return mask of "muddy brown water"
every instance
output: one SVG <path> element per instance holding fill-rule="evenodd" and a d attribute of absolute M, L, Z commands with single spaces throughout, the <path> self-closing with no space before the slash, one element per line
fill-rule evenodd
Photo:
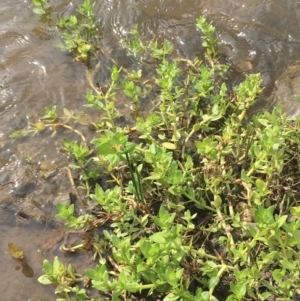
<path fill-rule="evenodd" d="M 53 288 L 43 286 L 37 283 L 37 279 L 42 273 L 42 262 L 46 257 L 51 261 L 56 254 L 65 262 L 73 262 L 75 257 L 60 252 L 58 243 L 45 254 L 39 252 L 45 243 L 59 235 L 59 229 L 47 221 L 47 212 L 44 212 L 44 219 L 33 216 L 22 218 L 17 214 L 20 206 L 26 202 L 30 202 L 33 212 L 36 206 L 42 213 L 45 201 L 51 202 L 50 194 L 41 188 L 38 194 L 26 193 L 27 185 L 21 194 L 15 193 L 21 180 L 15 177 L 8 189 L 5 181 L 10 181 L 6 173 L 21 168 L 30 156 L 36 165 L 47 163 L 54 169 L 63 168 L 67 163 L 67 158 L 58 151 L 61 144 L 61 139 L 65 134 L 61 133 L 53 137 L 46 133 L 30 138 L 25 138 L 12 142 L 7 138 L 12 129 L 28 128 L 28 120 L 35 120 L 44 113 L 44 107 L 56 105 L 59 112 L 64 108 L 81 110 L 84 103 L 83 94 L 90 90 L 85 76 L 86 66 L 73 61 L 72 57 L 58 48 L 61 43 L 59 31 L 53 26 L 40 22 L 39 17 L 33 14 L 30 1 L 2 0 L 0 10 L 0 174 L 1 181 L 0 192 L 0 269 L 2 277 L 0 284 L 1 300 L 9 301 L 38 300 L 55 300 Z M 102 20 L 103 37 L 102 44 L 106 52 L 106 60 L 110 47 L 114 47 L 137 23 L 144 39 L 167 39 L 173 43 L 180 55 L 192 58 L 200 53 L 201 45 L 200 33 L 195 29 L 195 19 L 205 13 L 215 25 L 220 42 L 220 51 L 240 76 L 236 78 L 237 83 L 246 73 L 261 72 L 266 86 L 265 95 L 270 95 L 274 87 L 274 82 L 287 68 L 300 60 L 300 2 L 292 0 L 259 0 L 229 0 L 225 1 L 213 0 L 97 0 L 95 6 L 96 16 Z M 79 0 L 72 1 L 52 0 L 53 14 L 54 19 L 75 12 Z M 7 246 L 10 241 L 16 244 L 25 251 L 25 264 L 9 257 Z M 118 54 L 120 62 L 130 64 L 122 51 Z M 269 102 L 266 98 L 259 101 L 260 108 L 269 107 Z M 287 99 L 284 103 L 287 111 L 291 105 Z M 90 264 L 90 259 L 85 256 L 84 264 Z M 299 106 L 293 104 L 293 110 L 299 110 Z M 41 186 L 32 185 L 30 189 Z M 53 183 L 49 180 L 51 189 Z M 34 194 L 34 201 L 30 199 Z"/>

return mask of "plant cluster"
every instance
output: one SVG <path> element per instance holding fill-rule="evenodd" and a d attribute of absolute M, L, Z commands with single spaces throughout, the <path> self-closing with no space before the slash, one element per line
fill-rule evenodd
<path fill-rule="evenodd" d="M 35 6 L 35 7 L 33 10 L 33 12 L 41 16 L 41 21 L 46 22 L 51 22 L 51 19 L 52 7 L 49 5 L 48 0 L 32 0 L 32 1 Z"/>
<path fill-rule="evenodd" d="M 66 267 L 56 257 L 53 264 L 44 261 L 44 275 L 38 279 L 43 284 L 57 283 L 56 293 L 63 294 L 59 300 L 90 300 L 83 285 L 90 285 L 99 292 L 98 300 L 128 300 L 201 301 L 226 300 L 230 301 L 249 300 L 295 300 L 298 296 L 300 263 L 299 258 L 300 218 L 299 195 L 299 152 L 300 140 L 298 119 L 290 120 L 278 108 L 251 116 L 246 114 L 262 91 L 260 74 L 251 74 L 230 92 L 225 83 L 227 67 L 218 61 L 214 28 L 203 16 L 197 20 L 197 27 L 204 33 L 203 46 L 206 52 L 202 59 L 175 58 L 172 45 L 165 41 L 161 46 L 154 42 L 145 45 L 134 30 L 132 40 L 126 44 L 130 53 L 141 59 L 150 56 L 156 73 L 154 77 L 147 78 L 142 68 L 130 71 L 114 66 L 107 84 L 87 94 L 87 106 L 102 113 L 101 118 L 90 125 L 95 137 L 89 142 L 82 136 L 82 142 L 64 140 L 64 148 L 74 159 L 72 167 L 82 172 L 83 184 L 87 197 L 94 206 L 93 213 L 74 215 L 74 206 L 59 205 L 57 218 L 65 220 L 68 226 L 92 233 L 95 228 L 104 226 L 103 236 L 93 236 L 92 241 L 81 247 L 94 250 L 94 259 L 99 258 L 97 266 L 85 270 L 84 276 L 77 275 L 70 266 Z M 120 114 L 115 105 L 117 98 L 125 96 L 131 102 L 134 112 L 130 126 L 121 124 Z M 57 124 L 72 128 L 65 122 L 58 122 L 55 108 L 47 109 L 47 125 L 43 119 L 34 127 L 42 129 L 51 124 L 57 130 Z M 145 117 L 141 109 L 141 101 L 153 99 L 153 108 Z M 80 287 L 75 283 L 88 279 Z"/>
<path fill-rule="evenodd" d="M 82 4 L 79 7 L 78 12 L 79 16 L 71 15 L 65 18 L 59 18 L 57 23 L 57 27 L 62 31 L 62 37 L 64 41 L 63 49 L 65 49 L 72 53 L 75 53 L 75 60 L 78 61 L 88 62 L 92 53 L 96 51 L 98 42 L 101 36 L 101 30 L 99 29 L 99 25 L 100 21 L 96 21 L 94 14 L 94 8 L 93 10 L 95 4 L 91 4 L 90 0 L 84 0 Z M 51 19 L 51 6 L 49 5 L 47 0 L 32 0 L 34 5 L 37 6 L 33 10 L 35 13 L 41 15 L 43 19 L 47 20 Z"/>

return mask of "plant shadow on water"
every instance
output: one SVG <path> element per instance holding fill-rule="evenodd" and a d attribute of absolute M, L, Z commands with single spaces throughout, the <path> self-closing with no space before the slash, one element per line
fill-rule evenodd
<path fill-rule="evenodd" d="M 53 300 L 53 289 L 49 287 L 36 286 L 37 280 L 42 273 L 41 264 L 45 257 L 53 259 L 55 254 L 63 257 L 65 262 L 69 262 L 76 265 L 77 256 L 71 256 L 67 253 L 61 253 L 61 247 L 64 238 L 62 235 L 66 230 L 56 228 L 32 221 L 24 221 L 24 219 L 18 218 L 15 213 L 9 210 L 1 210 L 0 217 L 0 235 L 1 239 L 0 248 L 0 272 L 4 276 L 1 286 L 1 299 L 5 297 L 5 300 Z M 83 269 L 86 265 L 90 265 L 90 256 L 82 254 L 80 255 L 80 261 L 77 266 L 78 270 Z M 12 253 L 17 251 L 10 246 L 13 245 L 23 252 L 23 260 L 16 258 L 17 254 Z"/>
<path fill-rule="evenodd" d="M 34 289 L 35 292 L 31 291 L 33 289 L 32 282 L 37 280 L 40 267 L 38 263 L 42 258 L 38 251 L 39 247 L 38 242 L 43 237 L 47 237 L 51 232 L 45 227 L 41 227 L 41 225 L 33 225 L 24 226 L 24 222 L 20 222 L 19 226 L 17 225 L 18 221 L 15 214 L 8 210 L 1 210 L 1 220 L 0 229 L 1 243 L 0 248 L 1 252 L 0 265 L 1 274 L 5 276 L 1 285 L 1 294 L 8 300 L 28 300 L 34 297 L 42 299 L 45 295 L 51 297 L 49 290 Z M 20 260 L 13 257 L 11 247 L 12 243 L 16 246 L 21 246 L 24 256 L 23 260 Z"/>

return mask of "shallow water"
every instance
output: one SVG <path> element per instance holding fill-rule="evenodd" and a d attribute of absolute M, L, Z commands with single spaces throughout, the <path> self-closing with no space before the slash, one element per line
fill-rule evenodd
<path fill-rule="evenodd" d="M 53 263 L 54 256 L 58 256 L 61 261 L 66 264 L 72 263 L 78 273 L 83 273 L 85 265 L 90 266 L 92 254 L 87 252 L 83 252 L 79 255 L 81 260 L 76 260 L 76 255 L 64 252 L 54 246 L 49 251 L 42 253 L 42 245 L 52 240 L 58 234 L 58 230 L 45 224 L 43 225 L 33 222 L 25 223 L 18 218 L 13 212 L 6 210 L 1 210 L 0 215 L 0 235 L 1 239 L 0 246 L 0 272 L 2 276 L 0 287 L 1 295 L 0 299 L 8 301 L 26 301 L 24 300 L 37 301 L 56 300 L 53 287 L 39 284 L 37 279 L 43 274 L 42 268 L 42 264 L 45 258 Z M 8 243 L 15 243 L 24 253 L 24 260 L 20 261 L 11 257 L 8 250 Z"/>
<path fill-rule="evenodd" d="M 2 300 L 23 300 L 54 300 L 52 288 L 47 288 L 37 284 L 37 278 L 42 274 L 41 265 L 44 259 L 42 254 L 38 252 L 41 242 L 48 237 L 50 233 L 45 226 L 35 227 L 35 225 L 30 225 L 18 224 L 16 217 L 12 212 L 2 210 L 0 214 L 0 235 L 1 239 L 0 248 L 0 270 L 2 277 L 0 288 Z M 23 249 L 25 256 L 25 264 L 18 260 L 11 257 L 8 251 L 8 243 L 12 243 Z"/>
<path fill-rule="evenodd" d="M 273 88 L 274 82 L 287 67 L 300 59 L 300 2 L 292 0 L 274 0 L 270 1 L 244 0 L 239 1 L 199 0 L 97 0 L 95 6 L 96 15 L 102 20 L 103 38 L 102 42 L 104 55 L 103 60 L 109 56 L 110 49 L 115 48 L 119 40 L 125 37 L 127 32 L 138 23 L 144 39 L 167 39 L 174 43 L 179 55 L 192 58 L 201 52 L 201 37 L 195 26 L 195 19 L 205 13 L 216 27 L 220 43 L 220 51 L 241 77 L 245 74 L 253 72 L 261 72 L 266 86 L 265 94 L 269 95 Z M 82 110 L 84 99 L 83 94 L 90 90 L 85 75 L 86 67 L 82 64 L 74 62 L 71 56 L 59 49 L 61 42 L 59 31 L 53 26 L 40 22 L 39 17 L 33 14 L 30 1 L 2 0 L 0 13 L 0 167 L 15 164 L 30 156 L 33 160 L 40 161 L 47 160 L 60 166 L 67 164 L 66 158 L 58 152 L 63 132 L 51 138 L 48 132 L 32 138 L 25 138 L 12 142 L 7 138 L 11 130 L 28 126 L 28 121 L 35 120 L 44 113 L 44 107 L 56 105 L 59 112 L 64 108 Z M 34 223 L 25 225 L 18 221 L 14 213 L 0 205 L 0 233 L 1 237 L 0 266 L 4 281 L 0 282 L 1 299 L 6 300 L 54 300 L 53 290 L 39 285 L 36 280 L 40 274 L 43 257 L 38 250 L 50 236 L 56 235 L 58 230 Z M 34 272 L 34 277 L 26 277 L 19 262 L 11 258 L 6 252 L 8 242 L 18 243 L 25 251 L 27 262 Z M 70 1 L 55 0 L 50 2 L 53 8 L 53 17 L 62 17 L 74 12 L 80 0 Z M 119 62 L 130 64 L 123 52 L 119 52 Z M 261 99 L 260 107 L 268 106 L 267 102 Z"/>

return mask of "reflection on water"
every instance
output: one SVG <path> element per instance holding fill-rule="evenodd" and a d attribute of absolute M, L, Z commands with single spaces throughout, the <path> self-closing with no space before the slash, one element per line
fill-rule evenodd
<path fill-rule="evenodd" d="M 34 275 L 34 271 L 25 261 L 21 261 L 22 269 L 22 273 L 24 276 L 28 278 L 32 278 Z"/>
<path fill-rule="evenodd" d="M 45 238 L 52 234 L 50 230 L 45 227 L 41 227 L 37 228 L 35 224 L 29 225 L 19 224 L 20 221 L 17 220 L 12 212 L 5 210 L 1 210 L 0 215 L 0 235 L 1 239 L 0 248 L 0 272 L 2 276 L 0 287 L 1 295 L 1 300 L 18 300 L 16 301 L 32 300 L 33 296 L 37 300 L 53 300 L 51 289 L 37 285 L 37 279 L 41 273 L 41 264 L 44 258 L 38 251 L 41 242 Z M 9 242 L 15 242 L 21 247 L 24 252 L 24 261 L 20 261 L 14 258 L 10 255 L 7 247 Z"/>
<path fill-rule="evenodd" d="M 272 91 L 274 82 L 287 67 L 300 59 L 300 2 L 292 0 L 275 0 L 271 1 L 245 0 L 240 1 L 230 0 L 225 1 L 213 0 L 98 0 L 95 5 L 96 15 L 102 19 L 103 37 L 103 55 L 99 58 L 105 60 L 109 54 L 109 49 L 114 48 L 118 43 L 137 23 L 144 39 L 168 39 L 174 44 L 179 54 L 192 58 L 200 53 L 201 43 L 199 33 L 195 28 L 195 19 L 204 13 L 215 24 L 220 42 L 220 51 L 232 65 L 235 70 L 241 75 L 253 72 L 262 72 L 266 87 L 265 94 L 269 95 Z M 7 139 L 10 130 L 29 126 L 27 121 L 42 115 L 45 107 L 57 106 L 59 112 L 64 108 L 81 110 L 84 102 L 83 94 L 90 90 L 85 76 L 86 66 L 73 62 L 72 57 L 58 49 L 61 44 L 59 32 L 55 27 L 39 22 L 38 17 L 31 12 L 30 1 L 2 0 L 0 11 L 0 167 L 11 164 L 29 157 L 42 157 L 57 164 L 66 160 L 57 150 L 61 144 L 61 135 L 50 137 L 49 133 L 28 139 L 22 139 L 13 143 Z M 45 241 L 47 229 L 27 229 L 14 224 L 15 215 L 9 215 L 2 221 L 7 212 L 2 208 L 0 223 L 1 243 L 0 267 L 4 280 L 0 285 L 3 300 L 29 300 L 33 293 L 41 289 L 36 280 L 41 271 L 42 257 L 36 251 Z M 5 252 L 4 245 L 13 239 L 20 240 L 28 258 L 27 264 L 34 270 L 33 278 L 27 278 L 29 269 L 22 267 L 23 273 L 16 268 L 16 263 Z M 80 1 L 51 0 L 54 19 L 74 13 Z M 131 63 L 125 59 L 124 52 L 120 52 L 119 62 Z M 42 295 L 44 300 L 54 300 L 43 291 Z M 15 296 L 15 287 L 19 288 L 18 297 Z"/>

